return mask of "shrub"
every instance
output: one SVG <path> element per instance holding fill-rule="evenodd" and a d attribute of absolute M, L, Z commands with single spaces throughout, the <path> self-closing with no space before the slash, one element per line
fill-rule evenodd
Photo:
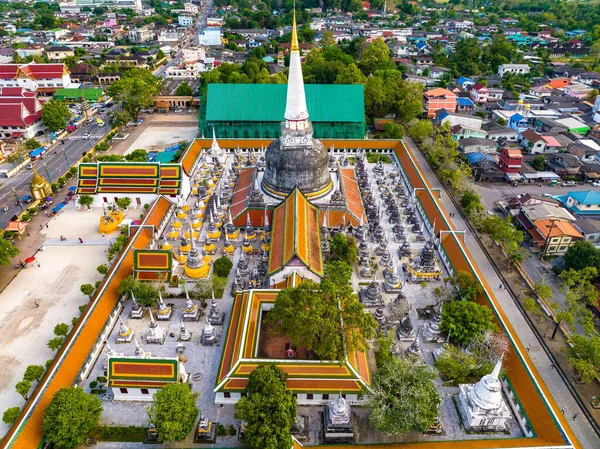
<path fill-rule="evenodd" d="M 79 319 L 79 317 L 73 317 L 71 322 L 72 326 L 75 326 L 77 323 Z"/>
<path fill-rule="evenodd" d="M 65 178 L 68 180 L 72 178 L 74 176 L 70 171 L 65 174 Z"/>
<path fill-rule="evenodd" d="M 32 207 L 28 209 L 28 212 L 32 215 L 36 214 L 40 211 L 35 207 Z"/>
<path fill-rule="evenodd" d="M 69 172 L 73 175 L 77 174 L 77 167 L 71 167 L 69 170 Z"/>
<path fill-rule="evenodd" d="M 83 163 L 88 163 L 90 160 L 90 158 L 86 156 L 86 158 L 85 156 L 82 160 Z"/>
<path fill-rule="evenodd" d="M 89 386 L 90 386 L 91 389 L 97 388 L 95 387 L 99 384 L 98 383 L 97 381 L 91 381 Z"/>
<path fill-rule="evenodd" d="M 21 217 L 21 221 L 25 222 L 30 221 L 31 217 L 32 216 L 28 213 L 24 213 Z"/>
<path fill-rule="evenodd" d="M 106 275 L 108 271 L 108 267 L 104 264 L 102 264 L 98 266 L 97 269 L 98 272 L 103 275 Z"/>
<path fill-rule="evenodd" d="M 225 434 L 225 429 L 224 425 L 220 424 L 217 425 L 217 430 L 216 432 L 218 436 L 224 436 Z"/>
<path fill-rule="evenodd" d="M 215 276 L 223 277 L 227 277 L 229 274 L 233 266 L 233 264 L 231 260 L 225 256 L 222 256 L 214 262 L 213 268 Z"/>

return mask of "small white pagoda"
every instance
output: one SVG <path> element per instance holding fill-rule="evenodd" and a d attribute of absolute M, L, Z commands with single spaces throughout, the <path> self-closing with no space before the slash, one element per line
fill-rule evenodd
<path fill-rule="evenodd" d="M 499 376 L 502 364 L 502 358 L 500 358 L 491 373 L 486 375 L 476 384 L 459 384 L 458 407 L 466 430 L 472 432 L 500 432 L 506 430 L 506 423 L 513 417 L 502 394 L 502 388 Z"/>

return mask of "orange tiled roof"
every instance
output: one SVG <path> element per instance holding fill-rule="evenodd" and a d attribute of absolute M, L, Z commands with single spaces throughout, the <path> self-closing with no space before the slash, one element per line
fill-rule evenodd
<path fill-rule="evenodd" d="M 288 375 L 286 387 L 293 391 L 324 392 L 359 392 L 370 384 L 371 378 L 366 354 L 358 351 L 349 355 L 348 360 L 342 361 L 315 361 L 287 359 L 278 360 L 259 358 L 255 356 L 259 338 L 259 320 L 263 304 L 275 303 L 279 290 L 253 290 L 236 293 L 229 325 L 225 339 L 224 348 L 217 377 L 215 391 L 245 390 L 249 376 L 259 364 L 273 362 Z"/>
<path fill-rule="evenodd" d="M 270 276 L 284 268 L 293 258 L 297 258 L 313 272 L 319 276 L 323 276 L 323 266 L 320 242 L 319 217 L 318 208 L 311 203 L 296 186 L 283 202 L 276 207 L 273 213 L 273 222 L 272 243 L 267 274 Z"/>
<path fill-rule="evenodd" d="M 554 221 L 554 225 L 549 219 L 541 219 L 534 222 L 535 229 L 541 234 L 543 243 L 549 237 L 551 238 L 564 236 L 564 235 L 578 238 L 582 238 L 584 237 L 571 223 L 559 221 Z"/>

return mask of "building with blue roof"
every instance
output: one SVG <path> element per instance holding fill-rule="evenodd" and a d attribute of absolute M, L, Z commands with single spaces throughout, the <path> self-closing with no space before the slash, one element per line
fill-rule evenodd
<path fill-rule="evenodd" d="M 474 112 L 475 106 L 473 102 L 470 98 L 466 97 L 458 97 L 456 98 L 457 104 L 457 108 L 456 112 L 468 114 L 473 114 Z"/>
<path fill-rule="evenodd" d="M 475 85 L 476 83 L 473 79 L 466 77 L 460 77 L 457 79 L 457 83 L 462 89 L 466 90 L 467 87 Z"/>
<path fill-rule="evenodd" d="M 570 192 L 565 195 L 556 196 L 555 198 L 560 201 L 571 211 L 576 214 L 585 215 L 600 215 L 600 192 L 591 190 L 579 191 Z"/>

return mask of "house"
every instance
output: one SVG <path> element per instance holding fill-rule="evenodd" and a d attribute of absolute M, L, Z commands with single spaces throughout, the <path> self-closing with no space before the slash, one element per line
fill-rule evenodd
<path fill-rule="evenodd" d="M 558 135 L 541 134 L 536 132 L 533 129 L 529 128 L 523 132 L 521 136 L 521 141 L 524 150 L 531 154 L 551 154 L 566 151 L 568 144 L 572 141 L 564 136 Z"/>
<path fill-rule="evenodd" d="M 97 69 L 93 66 L 84 62 L 80 62 L 71 69 L 71 80 L 76 83 L 79 82 L 81 83 L 86 82 L 91 82 L 95 81 L 95 73 Z"/>
<path fill-rule="evenodd" d="M 506 73 L 519 74 L 528 74 L 530 71 L 530 66 L 526 64 L 501 64 L 498 69 L 498 75 L 503 77 Z"/>
<path fill-rule="evenodd" d="M 556 119 L 555 122 L 559 125 L 561 125 L 567 128 L 568 132 L 572 133 L 574 132 L 579 134 L 586 135 L 590 131 L 590 127 L 584 123 L 576 119 L 571 117 L 566 117 L 568 118 Z"/>
<path fill-rule="evenodd" d="M 169 67 L 165 72 L 165 76 L 169 78 L 176 79 L 197 80 L 201 73 L 214 69 L 214 58 L 206 58 L 202 61 L 199 61 L 187 63 L 183 63 L 178 65 Z"/>
<path fill-rule="evenodd" d="M 488 90 L 488 98 L 487 102 L 492 101 L 502 100 L 504 96 L 505 92 L 505 90 L 501 88 L 493 87 L 489 87 Z"/>
<path fill-rule="evenodd" d="M 466 154 L 477 152 L 481 153 L 490 154 L 496 154 L 498 147 L 498 143 L 490 139 L 483 138 L 477 137 L 467 137 L 469 138 L 464 138 L 459 141 L 459 150 Z"/>
<path fill-rule="evenodd" d="M 501 170 L 506 174 L 508 179 L 510 179 L 512 175 L 516 175 L 520 174 L 523 157 L 520 150 L 511 148 L 504 147 L 501 151 L 499 160 L 498 164 Z"/>
<path fill-rule="evenodd" d="M 476 153 L 470 153 L 465 155 L 471 166 L 473 174 L 475 180 L 480 181 L 500 181 L 505 179 L 505 175 L 498 165 L 493 155 L 488 154 L 475 152 Z"/>
<path fill-rule="evenodd" d="M 462 125 L 456 125 L 451 127 L 452 136 L 455 141 L 459 141 L 462 139 L 473 137 L 481 138 L 485 139 L 489 134 L 484 130 L 470 127 Z"/>
<path fill-rule="evenodd" d="M 0 90 L 0 137 L 4 139 L 13 139 L 20 138 L 27 139 L 35 137 L 39 131 L 44 128 L 41 121 L 42 111 L 42 104 L 38 101 L 36 92 L 29 91 L 22 87 L 2 87 Z"/>
<path fill-rule="evenodd" d="M 137 44 L 142 43 L 153 41 L 155 37 L 155 33 L 154 29 L 147 26 L 143 26 L 143 27 L 131 29 L 128 33 L 128 36 L 131 41 L 132 42 Z"/>
<path fill-rule="evenodd" d="M 558 154 L 548 155 L 546 158 L 546 165 L 550 167 L 558 176 L 573 176 L 578 175 L 581 171 L 583 164 L 579 158 L 571 154 L 563 153 Z"/>
<path fill-rule="evenodd" d="M 589 190 L 585 191 L 578 191 L 570 192 L 565 195 L 555 197 L 560 201 L 572 212 L 576 214 L 600 214 L 600 192 Z"/>
<path fill-rule="evenodd" d="M 453 112 L 456 111 L 457 104 L 456 99 L 456 94 L 446 89 L 440 88 L 434 88 L 424 92 L 423 101 L 425 109 L 429 118 L 435 117 L 437 111 L 443 109 L 449 112 Z"/>
<path fill-rule="evenodd" d="M 578 231 L 581 232 L 585 239 L 598 247 L 600 244 L 600 220 L 597 220 L 585 218 L 578 218 L 573 224 Z"/>
<path fill-rule="evenodd" d="M 51 46 L 46 48 L 45 52 L 48 57 L 51 61 L 61 61 L 68 57 L 74 56 L 74 52 L 72 48 L 65 46 L 61 46 L 55 45 L 57 46 Z"/>
<path fill-rule="evenodd" d="M 475 107 L 475 105 L 471 99 L 467 97 L 460 97 L 460 96 L 456 98 L 457 106 L 456 112 L 468 115 L 472 115 L 474 111 Z"/>
<path fill-rule="evenodd" d="M 71 82 L 70 73 L 65 65 L 61 63 L 51 64 L 38 64 L 33 62 L 26 64 L 8 64 L 0 65 L 0 88 L 9 87 L 22 87 L 28 90 L 47 93 L 55 92 L 59 88 L 67 88 Z"/>
<path fill-rule="evenodd" d="M 513 129 L 517 131 L 522 134 L 525 130 L 529 128 L 529 124 L 530 120 L 529 118 L 525 117 L 519 113 L 514 113 L 516 114 L 511 115 L 508 121 L 508 127 Z"/>
<path fill-rule="evenodd" d="M 568 152 L 578 158 L 583 162 L 592 162 L 596 161 L 598 155 L 600 150 L 600 146 L 590 139 L 584 139 L 586 140 L 581 140 L 570 143 L 567 148 Z"/>
<path fill-rule="evenodd" d="M 473 86 L 477 83 L 472 79 L 467 77 L 459 77 L 457 80 L 457 84 L 464 90 L 466 91 L 469 86 Z"/>
<path fill-rule="evenodd" d="M 481 127 L 488 133 L 487 138 L 494 140 L 498 142 L 517 142 L 520 135 L 516 130 L 502 126 L 492 120 Z"/>
<path fill-rule="evenodd" d="M 199 10 L 199 6 L 193 3 L 184 3 L 184 9 L 186 13 L 193 14 L 198 14 Z"/>
<path fill-rule="evenodd" d="M 197 48 L 184 48 L 182 52 L 183 57 L 182 58 L 182 62 L 194 62 L 203 60 L 206 56 L 206 52 L 204 48 L 199 47 Z"/>
<path fill-rule="evenodd" d="M 478 83 L 472 87 L 470 95 L 473 101 L 480 104 L 488 102 L 489 93 L 489 89 L 484 84 Z"/>
<path fill-rule="evenodd" d="M 194 19 L 192 16 L 184 15 L 179 15 L 178 18 L 178 24 L 181 26 L 185 27 L 193 25 L 194 21 Z"/>
<path fill-rule="evenodd" d="M 552 119 L 548 118 L 536 118 L 534 125 L 534 129 L 538 132 L 546 133 L 550 132 L 559 133 L 567 132 L 568 130 L 567 126 L 561 124 Z"/>
<path fill-rule="evenodd" d="M 575 242 L 584 238 L 583 234 L 571 223 L 556 220 L 546 219 L 542 219 L 534 221 L 534 228 L 528 231 L 545 255 L 563 255 Z"/>
<path fill-rule="evenodd" d="M 444 125 L 447 121 L 450 125 L 450 127 L 458 125 L 466 126 L 477 129 L 481 129 L 482 123 L 483 121 L 481 117 L 471 115 L 454 113 L 455 112 L 450 112 L 444 109 L 436 111 L 436 115 L 435 124 L 439 126 Z"/>
<path fill-rule="evenodd" d="M 198 46 L 220 46 L 222 42 L 221 40 L 222 36 L 221 33 L 221 29 L 217 27 L 218 28 L 204 28 L 202 32 L 198 36 Z"/>

